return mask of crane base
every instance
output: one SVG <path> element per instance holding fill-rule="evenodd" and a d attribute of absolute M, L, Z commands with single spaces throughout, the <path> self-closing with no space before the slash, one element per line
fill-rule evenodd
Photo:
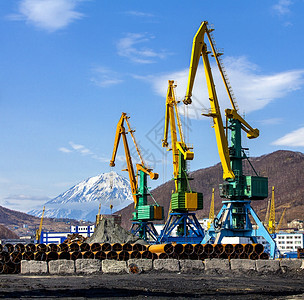
<path fill-rule="evenodd" d="M 132 225 L 130 231 L 133 234 L 150 243 L 155 243 L 157 240 L 158 234 L 152 222 L 136 221 L 131 223 L 133 224 Z"/>
<path fill-rule="evenodd" d="M 276 245 L 273 239 L 258 217 L 253 209 L 250 204 L 251 201 L 243 200 L 235 200 L 233 201 L 223 201 L 223 205 L 220 211 L 217 216 L 214 220 L 201 243 L 204 244 L 208 243 L 217 244 L 221 244 L 224 237 L 248 237 L 253 243 L 257 243 L 257 237 L 262 237 L 269 243 L 270 247 L 270 258 L 274 259 L 276 251 Z M 250 214 L 254 220 L 256 224 L 256 229 L 254 229 L 250 220 Z"/>
<path fill-rule="evenodd" d="M 204 231 L 196 217 L 195 213 L 184 212 L 186 213 L 170 213 L 169 219 L 167 221 L 163 229 L 157 239 L 157 244 L 174 242 L 179 243 L 188 243 L 195 244 L 199 243 L 203 240 L 204 236 Z M 176 236 L 171 236 L 175 229 L 176 229 Z"/>

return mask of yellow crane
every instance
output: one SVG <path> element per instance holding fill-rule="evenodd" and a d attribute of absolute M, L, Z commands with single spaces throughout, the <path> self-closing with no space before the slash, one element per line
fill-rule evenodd
<path fill-rule="evenodd" d="M 187 242 L 200 243 L 203 237 L 203 230 L 194 213 L 189 212 L 203 209 L 203 195 L 204 194 L 192 191 L 189 181 L 190 181 L 187 171 L 187 161 L 193 160 L 194 154 L 191 147 L 186 144 L 184 138 L 178 110 L 178 101 L 176 100 L 174 88 L 176 87 L 173 80 L 169 80 L 166 101 L 164 136 L 162 142 L 162 146 L 172 151 L 173 167 L 173 175 L 175 184 L 175 188 L 171 196 L 169 215 L 161 234 L 158 238 L 158 243 L 177 242 Z M 178 238 L 172 237 L 172 231 L 176 228 Z M 171 138 L 171 144 L 169 147 L 168 137 L 170 132 Z"/>
<path fill-rule="evenodd" d="M 275 189 L 273 185 L 272 189 L 272 193 L 270 209 L 270 213 L 268 225 L 268 230 L 270 234 L 274 234 L 276 232 L 275 215 L 275 198 L 274 193 Z"/>
<path fill-rule="evenodd" d="M 142 156 L 134 135 L 135 130 L 132 130 L 128 120 L 129 118 L 126 113 L 122 113 L 117 125 L 112 156 L 110 163 L 111 168 L 115 166 L 115 161 L 120 140 L 122 136 L 124 146 L 127 168 L 123 171 L 128 171 L 132 195 L 133 195 L 135 211 L 133 213 L 131 233 L 139 235 L 142 238 L 146 240 L 150 238 L 156 239 L 157 233 L 156 229 L 151 221 L 163 219 L 163 207 L 158 205 L 147 187 L 147 176 L 148 174 L 153 181 L 159 178 L 158 173 L 153 173 L 152 169 L 148 168 Z M 131 156 L 127 139 L 127 135 L 129 132 L 140 160 L 140 163 L 136 164 L 136 173 L 135 175 Z M 147 199 L 148 195 L 155 201 L 155 205 L 147 205 Z M 128 129 L 126 130 L 123 123 L 126 123 Z"/>
<path fill-rule="evenodd" d="M 267 209 L 266 212 L 265 216 L 264 225 L 267 229 L 268 227 L 269 217 L 270 209 L 271 199 L 268 199 Z"/>
<path fill-rule="evenodd" d="M 194 152 L 192 152 L 190 147 L 185 143 L 181 124 L 177 104 L 178 106 L 178 101 L 176 99 L 174 89 L 176 87 L 173 80 L 168 80 L 168 88 L 166 100 L 165 125 L 164 130 L 164 138 L 162 141 L 162 146 L 172 151 L 173 165 L 173 173 L 175 184 L 175 190 L 171 198 L 171 207 L 172 211 L 194 211 L 203 208 L 203 195 L 200 193 L 193 192 L 188 181 L 190 180 L 187 173 L 187 166 L 186 161 L 193 160 L 194 156 Z M 169 132 L 170 127 L 171 139 L 171 148 L 169 148 L 168 138 Z"/>
<path fill-rule="evenodd" d="M 101 217 L 100 213 L 101 209 L 101 202 L 99 205 L 98 213 L 96 217 L 96 227 L 99 225 Z"/>
<path fill-rule="evenodd" d="M 209 220 L 207 225 L 207 229 L 209 229 L 214 220 L 214 187 L 212 190 L 212 195 L 210 207 L 209 216 Z"/>
<path fill-rule="evenodd" d="M 39 227 L 36 231 L 36 235 L 35 237 L 38 244 L 40 241 L 42 229 L 43 223 L 44 214 L 45 210 L 45 206 L 44 205 L 43 209 L 40 222 L 40 226 Z"/>
<path fill-rule="evenodd" d="M 223 206 L 217 217 L 217 227 L 211 226 L 201 243 L 206 243 L 210 240 L 216 244 L 221 243 L 224 236 L 236 237 L 240 236 L 245 237 L 249 237 L 255 242 L 257 242 L 257 236 L 263 236 L 271 245 L 271 257 L 274 257 L 275 251 L 275 244 L 268 232 L 250 205 L 250 200 L 262 200 L 268 197 L 268 178 L 259 176 L 256 172 L 249 160 L 242 145 L 242 130 L 247 133 L 247 138 L 252 139 L 259 136 L 259 130 L 250 126 L 238 113 L 238 109 L 232 89 L 222 62 L 220 57 L 222 54 L 217 51 L 212 33 L 214 29 L 209 26 L 207 21 L 203 21 L 193 39 L 192 51 L 191 55 L 186 95 L 183 101 L 186 106 L 192 103 L 192 91 L 200 59 L 202 58 L 208 90 L 209 100 L 211 108 L 210 113 L 204 115 L 212 118 L 216 139 L 218 151 L 223 171 L 223 176 L 224 182 L 220 186 L 220 196 L 225 199 L 223 202 Z M 225 110 L 226 120 L 224 127 L 221 113 L 208 55 L 212 53 L 215 60 L 227 92 L 232 108 Z M 243 159 L 247 159 L 256 176 L 245 176 L 243 173 Z M 249 213 L 253 217 L 258 227 L 256 233 L 252 228 Z M 212 51 L 209 51 L 204 40 L 205 35 L 207 38 Z M 230 146 L 228 142 L 228 129 L 230 133 Z"/>
<path fill-rule="evenodd" d="M 282 226 L 284 218 L 286 211 L 287 208 L 285 207 L 283 211 L 280 219 L 278 224 L 276 228 L 276 232 L 279 232 Z"/>

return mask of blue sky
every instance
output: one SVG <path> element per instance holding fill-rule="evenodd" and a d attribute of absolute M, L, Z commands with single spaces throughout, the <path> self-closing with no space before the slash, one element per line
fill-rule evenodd
<path fill-rule="evenodd" d="M 303 54 L 304 0 L 254 1 L 151 1 L 53 0 L 0 1 L 0 39 L 1 43 L 0 62 L 0 138 L 1 142 L 0 187 L 0 205 L 22 211 L 41 207 L 45 201 L 54 197 L 81 181 L 97 174 L 110 171 L 109 162 L 111 156 L 116 126 L 122 112 L 128 112 L 144 157 L 161 177 L 153 187 L 171 178 L 171 156 L 161 148 L 167 84 L 168 80 L 175 80 L 178 85 L 176 91 L 179 100 L 185 95 L 188 70 L 193 37 L 202 21 L 206 20 L 215 27 L 214 35 L 217 47 L 224 49 L 224 63 L 241 112 L 249 123 L 260 130 L 260 138 L 249 141 L 244 138 L 244 146 L 250 147 L 250 156 L 257 156 L 284 149 L 303 152 L 304 142 L 303 100 L 304 74 Z M 191 170 L 212 166 L 219 161 L 214 133 L 209 119 L 200 115 L 209 105 L 204 74 L 199 70 L 193 92 L 194 103 L 188 110 L 188 118 L 182 116 L 187 141 L 194 146 L 195 159 L 191 164 Z M 217 73 L 213 67 L 221 108 L 230 107 Z M 119 150 L 115 171 L 128 176 L 120 170 L 124 167 L 122 146 Z M 187 112 L 181 107 L 182 114 Z"/>

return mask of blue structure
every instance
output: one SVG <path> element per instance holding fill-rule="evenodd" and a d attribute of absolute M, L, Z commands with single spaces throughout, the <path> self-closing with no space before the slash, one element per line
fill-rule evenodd
<path fill-rule="evenodd" d="M 158 234 L 155 228 L 153 223 L 151 222 L 140 221 L 137 222 L 133 221 L 132 224 L 130 231 L 133 234 L 141 237 L 145 237 L 145 240 L 150 243 L 155 243 L 157 240 Z"/>
<path fill-rule="evenodd" d="M 195 213 L 188 213 L 190 212 L 180 213 L 182 212 L 174 213 L 174 212 L 169 214 L 169 218 L 160 234 L 157 239 L 157 243 L 168 243 L 172 242 L 181 243 L 187 243 L 196 244 L 201 243 L 204 237 L 204 231 L 202 227 L 196 217 Z M 172 233 L 175 228 L 177 228 L 177 236 L 172 236 Z"/>
<path fill-rule="evenodd" d="M 248 200 L 238 200 L 236 201 L 223 201 L 223 205 L 214 222 L 210 227 L 210 228 L 205 234 L 202 244 L 211 243 L 216 244 L 220 244 L 224 237 L 245 237 L 250 238 L 253 243 L 258 243 L 257 237 L 262 237 L 269 243 L 270 247 L 270 257 L 273 258 L 275 257 L 276 246 L 275 242 L 254 211 L 250 204 L 252 202 Z M 253 229 L 252 223 L 251 223 L 249 215 L 251 215 L 256 223 L 258 229 Z M 235 223 L 234 221 L 238 215 L 237 219 L 245 221 Z"/>

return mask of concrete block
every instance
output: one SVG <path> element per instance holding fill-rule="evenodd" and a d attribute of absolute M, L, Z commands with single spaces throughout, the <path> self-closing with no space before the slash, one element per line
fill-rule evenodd
<path fill-rule="evenodd" d="M 75 260 L 75 269 L 76 273 L 80 273 L 91 274 L 99 272 L 101 272 L 101 267 L 102 265 L 100 260 L 96 259 L 79 259 Z"/>
<path fill-rule="evenodd" d="M 231 259 L 230 262 L 231 270 L 244 272 L 245 271 L 250 271 L 248 270 L 256 271 L 256 264 L 254 260 L 246 259 Z"/>
<path fill-rule="evenodd" d="M 179 260 L 180 267 L 180 271 L 184 273 L 193 272 L 195 272 L 200 271 L 200 272 L 204 271 L 205 267 L 203 262 L 200 260 Z"/>
<path fill-rule="evenodd" d="M 280 262 L 277 260 L 256 260 L 256 270 L 259 272 L 277 272 L 281 270 L 280 267 Z"/>
<path fill-rule="evenodd" d="M 21 274 L 44 274 L 48 272 L 48 266 L 46 261 L 36 261 L 30 260 L 32 261 L 22 260 L 21 263 Z"/>
<path fill-rule="evenodd" d="M 301 259 L 302 263 L 301 269 L 304 269 L 304 259 Z"/>
<path fill-rule="evenodd" d="M 102 272 L 105 273 L 126 273 L 127 271 L 127 265 L 126 261 L 122 261 L 108 260 L 107 259 L 102 261 Z"/>
<path fill-rule="evenodd" d="M 143 272 L 148 272 L 152 270 L 153 268 L 153 263 L 152 259 L 129 259 L 127 263 L 128 268 L 128 270 L 131 264 L 135 264 L 138 268 L 140 272 L 145 271 Z M 129 269 L 128 271 L 130 271 Z"/>
<path fill-rule="evenodd" d="M 154 270 L 163 271 L 175 272 L 179 272 L 180 270 L 179 261 L 176 259 L 158 259 L 153 262 L 153 266 Z"/>
<path fill-rule="evenodd" d="M 204 262 L 205 266 L 205 270 L 212 270 L 229 271 L 230 269 L 230 264 L 228 259 L 221 259 L 215 258 L 213 259 L 205 259 Z"/>
<path fill-rule="evenodd" d="M 75 264 L 73 260 L 51 260 L 53 261 L 49 261 L 49 273 L 52 274 L 73 274 L 75 271 Z"/>
<path fill-rule="evenodd" d="M 290 271 L 296 271 L 301 269 L 302 265 L 302 260 L 300 259 L 282 259 L 280 262 L 280 267 L 283 272 Z"/>

